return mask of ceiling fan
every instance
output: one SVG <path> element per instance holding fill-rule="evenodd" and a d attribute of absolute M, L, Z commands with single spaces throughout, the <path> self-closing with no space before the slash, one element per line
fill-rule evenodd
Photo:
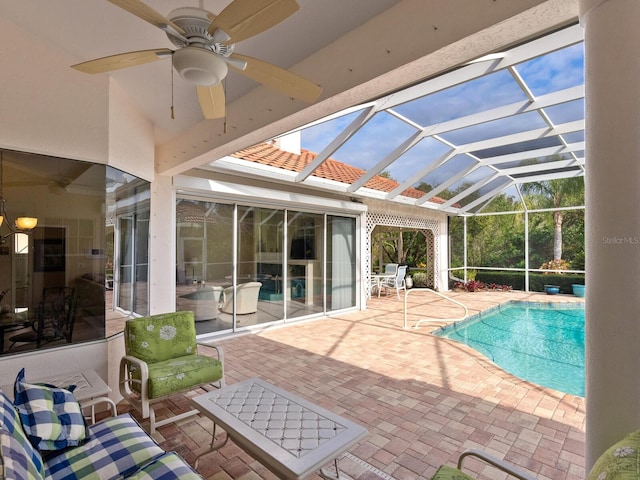
<path fill-rule="evenodd" d="M 225 117 L 225 95 L 221 81 L 227 76 L 228 67 L 266 86 L 294 98 L 310 102 L 316 101 L 322 91 L 321 87 L 298 75 L 269 63 L 244 55 L 234 53 L 235 43 L 263 32 L 279 23 L 297 11 L 300 7 L 295 0 L 234 0 L 217 15 L 202 9 L 204 0 L 200 0 L 200 8 L 190 7 L 177 8 L 165 17 L 139 0 L 107 0 L 111 3 L 163 30 L 177 49 L 173 50 L 164 48 L 136 51 L 109 56 L 77 64 L 72 67 L 82 72 L 93 74 L 107 72 L 139 65 L 171 57 L 174 69 L 186 80 L 195 84 L 198 100 L 205 118 L 210 119 Z"/>

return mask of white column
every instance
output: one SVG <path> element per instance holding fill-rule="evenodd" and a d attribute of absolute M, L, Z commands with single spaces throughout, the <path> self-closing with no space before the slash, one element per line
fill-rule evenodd
<path fill-rule="evenodd" d="M 149 246 L 149 308 L 150 314 L 162 313 L 175 311 L 176 255 L 176 230 L 175 209 L 176 197 L 172 182 L 172 177 L 168 176 L 156 175 L 151 185 L 150 231 Z"/>
<path fill-rule="evenodd" d="M 640 2 L 636 0 L 580 0 L 581 22 L 585 30 L 586 68 L 586 227 L 586 292 L 586 414 L 586 465 L 587 473 L 603 451 L 628 433 L 640 428 L 640 211 L 640 86 Z"/>

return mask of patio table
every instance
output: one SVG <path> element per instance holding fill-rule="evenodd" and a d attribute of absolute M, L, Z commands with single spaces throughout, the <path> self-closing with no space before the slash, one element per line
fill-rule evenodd
<path fill-rule="evenodd" d="M 295 395 L 258 378 L 253 378 L 192 398 L 195 407 L 214 422 L 212 443 L 210 449 L 198 456 L 196 463 L 200 457 L 224 446 L 229 438 L 282 479 L 303 479 L 319 470 L 322 477 L 329 479 L 341 479 L 337 463 L 338 457 L 367 434 L 365 428 Z M 225 440 L 214 447 L 216 425 L 222 426 L 226 433 Z M 322 467 L 333 459 L 337 476 Z"/>
<path fill-rule="evenodd" d="M 370 284 L 372 288 L 375 286 L 377 290 L 378 298 L 380 295 L 381 287 L 389 282 L 390 280 L 395 279 L 396 275 L 395 273 L 391 274 L 370 274 Z"/>

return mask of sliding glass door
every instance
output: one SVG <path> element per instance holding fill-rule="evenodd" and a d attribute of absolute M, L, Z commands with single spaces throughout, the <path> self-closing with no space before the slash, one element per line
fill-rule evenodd
<path fill-rule="evenodd" d="M 197 330 L 199 334 L 239 329 L 352 307 L 356 306 L 356 218 L 260 206 L 237 205 L 182 198 L 177 200 L 176 309 L 195 311 Z"/>

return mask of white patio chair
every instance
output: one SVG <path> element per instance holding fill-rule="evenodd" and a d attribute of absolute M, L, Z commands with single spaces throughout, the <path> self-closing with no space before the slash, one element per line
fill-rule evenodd
<path fill-rule="evenodd" d="M 384 274 L 396 274 L 398 269 L 398 264 L 394 263 L 389 263 L 384 265 Z"/>
<path fill-rule="evenodd" d="M 395 288 L 398 300 L 400 298 L 399 290 L 406 290 L 406 283 L 405 278 L 408 266 L 402 265 L 397 268 L 396 276 L 385 281 L 384 285 L 385 289 L 390 288 Z"/>

